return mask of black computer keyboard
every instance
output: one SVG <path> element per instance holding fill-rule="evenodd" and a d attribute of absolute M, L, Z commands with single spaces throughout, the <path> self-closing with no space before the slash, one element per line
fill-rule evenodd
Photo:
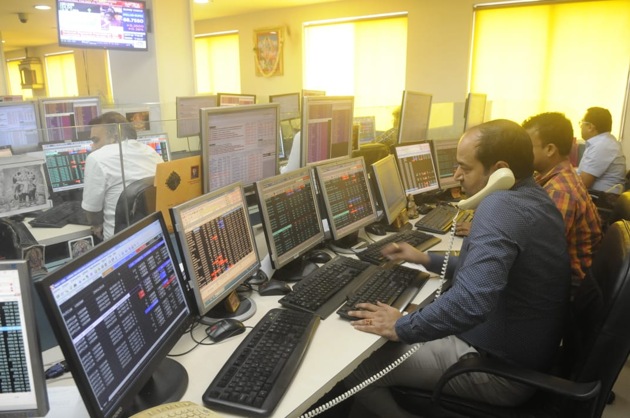
<path fill-rule="evenodd" d="M 339 256 L 333 259 L 312 272 L 294 285 L 292 291 L 279 300 L 280 304 L 286 307 L 314 313 L 324 319 L 334 312 L 345 301 L 351 284 L 360 277 L 362 273 L 374 266 L 369 263 L 352 258 Z"/>
<path fill-rule="evenodd" d="M 376 303 L 378 301 L 394 307 L 401 311 L 413 300 L 428 280 L 430 274 L 415 269 L 399 265 L 395 265 L 388 269 L 381 269 L 374 273 L 368 280 L 363 283 L 350 294 L 346 302 L 337 312 L 343 319 L 356 319 L 347 313 L 355 308 L 356 304 L 364 302 Z"/>
<path fill-rule="evenodd" d="M 299 366 L 320 320 L 317 316 L 310 313 L 277 308 L 268 311 L 241 343 L 222 368 L 203 395 L 202 400 L 210 408 L 247 416 L 269 416 L 273 411 L 284 394 Z"/>
<path fill-rule="evenodd" d="M 40 214 L 28 223 L 33 227 L 61 228 L 68 224 L 89 225 L 85 212 L 81 207 L 81 201 L 68 201 L 56 205 Z"/>
<path fill-rule="evenodd" d="M 457 207 L 445 204 L 440 204 L 416 222 L 416 228 L 423 231 L 440 234 L 444 234 L 449 231 L 454 218 L 458 211 Z M 457 222 L 469 221 L 472 217 L 472 211 L 460 211 L 457 217 Z"/>
<path fill-rule="evenodd" d="M 406 242 L 421 251 L 424 251 L 432 247 L 441 241 L 441 239 L 426 233 L 416 230 L 406 230 L 395 234 L 387 236 L 380 240 L 368 245 L 365 250 L 357 253 L 358 259 L 377 265 L 385 264 L 388 260 L 384 258 L 380 251 L 387 245 L 396 242 Z"/>

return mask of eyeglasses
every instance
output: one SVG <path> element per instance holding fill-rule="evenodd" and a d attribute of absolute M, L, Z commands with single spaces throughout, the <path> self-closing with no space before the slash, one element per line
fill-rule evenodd
<path fill-rule="evenodd" d="M 593 125 L 592 123 L 587 121 L 581 120 L 579 123 L 580 126 L 587 124 Z"/>

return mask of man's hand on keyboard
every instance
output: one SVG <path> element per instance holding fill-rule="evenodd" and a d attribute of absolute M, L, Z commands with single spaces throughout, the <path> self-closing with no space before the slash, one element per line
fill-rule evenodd
<path fill-rule="evenodd" d="M 418 264 L 427 265 L 430 260 L 427 254 L 416 249 L 416 248 L 405 242 L 398 243 L 393 243 L 384 247 L 382 251 L 383 256 L 392 261 L 404 261 Z"/>
<path fill-rule="evenodd" d="M 460 236 L 468 236 L 470 231 L 471 223 L 472 222 L 460 222 L 456 224 L 455 235 Z"/>
<path fill-rule="evenodd" d="M 403 315 L 397 309 L 385 304 L 378 302 L 377 304 L 365 303 L 360 303 L 356 305 L 359 310 L 350 311 L 349 314 L 354 317 L 362 319 L 351 321 L 351 325 L 358 330 L 382 336 L 392 341 L 400 341 L 395 329 L 395 322 Z"/>

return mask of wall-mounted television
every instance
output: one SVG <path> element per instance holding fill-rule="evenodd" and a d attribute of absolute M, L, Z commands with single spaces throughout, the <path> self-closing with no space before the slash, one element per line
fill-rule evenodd
<path fill-rule="evenodd" d="M 147 51 L 148 16 L 145 1 L 135 0 L 57 0 L 57 24 L 59 45 L 65 47 L 75 47 Z"/>

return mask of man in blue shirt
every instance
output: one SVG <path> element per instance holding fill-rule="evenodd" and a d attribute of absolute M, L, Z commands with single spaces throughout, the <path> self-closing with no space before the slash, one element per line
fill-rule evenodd
<path fill-rule="evenodd" d="M 587 111 L 580 124 L 582 138 L 586 141 L 584 152 L 579 164 L 578 172 L 587 189 L 602 192 L 619 194 L 624 190 L 626 170 L 626 163 L 621 144 L 610 132 L 612 127 L 612 118 L 609 110 L 599 107 L 590 107 Z"/>
<path fill-rule="evenodd" d="M 532 145 L 528 133 L 516 123 L 505 120 L 495 120 L 472 128 L 463 135 L 458 146 L 456 178 L 468 196 L 473 196 L 487 185 L 489 176 L 500 167 L 512 169 L 516 182 L 512 189 L 495 191 L 483 199 L 476 210 L 469 236 L 464 239 L 459 257 L 451 257 L 445 278 L 452 280 L 452 287 L 423 309 L 404 315 L 388 305 L 358 304 L 360 310 L 351 312 L 358 320 L 351 322 L 355 329 L 380 335 L 390 340 L 357 368 L 344 382 L 346 387 L 353 387 L 390 364 L 411 348 L 409 344 L 422 343 L 417 351 L 396 369 L 356 394 L 355 398 L 374 414 L 385 417 L 414 417 L 398 406 L 389 391 L 389 386 L 406 386 L 431 389 L 446 369 L 464 356 L 479 355 L 496 357 L 512 363 L 540 370 L 548 369 L 559 345 L 570 286 L 570 267 L 562 217 L 545 191 L 534 182 Z M 446 388 L 448 393 L 501 405 L 517 405 L 532 395 L 531 389 L 504 379 L 480 373 L 459 377 Z M 431 271 L 440 272 L 445 257 L 421 252 L 403 242 L 388 246 L 383 253 L 391 259 L 421 264 Z"/>

